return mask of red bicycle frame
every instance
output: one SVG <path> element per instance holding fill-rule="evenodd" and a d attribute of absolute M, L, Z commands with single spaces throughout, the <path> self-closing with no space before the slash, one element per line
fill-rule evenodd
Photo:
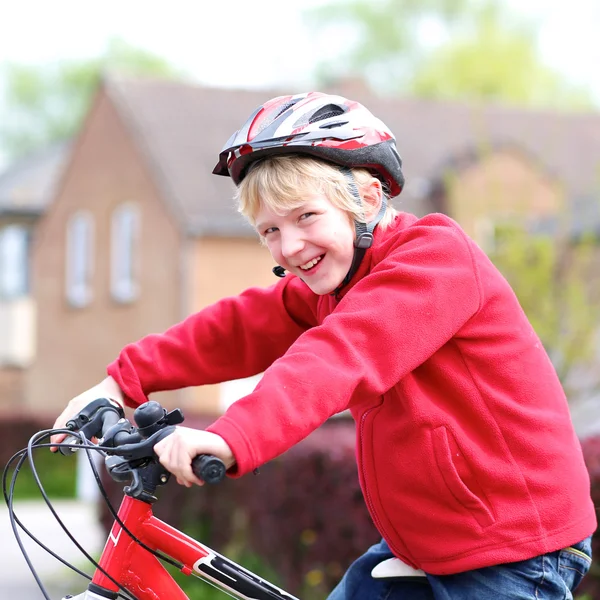
<path fill-rule="evenodd" d="M 183 564 L 181 571 L 187 575 L 195 574 L 237 598 L 248 600 L 293 600 L 297 599 L 155 517 L 152 513 L 152 505 L 125 495 L 118 513 L 120 519 L 128 530 L 145 545 Z M 139 600 L 188 600 L 188 598 L 157 558 L 128 535 L 115 520 L 98 565 Z M 97 568 L 92 581 L 95 598 L 101 598 L 98 587 L 109 593 L 118 591 L 118 587 Z"/>

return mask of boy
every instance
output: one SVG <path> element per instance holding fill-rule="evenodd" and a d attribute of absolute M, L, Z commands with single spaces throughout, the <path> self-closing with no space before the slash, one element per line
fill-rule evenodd
<path fill-rule="evenodd" d="M 254 392 L 236 403 L 205 432 L 181 427 L 155 447 L 161 462 L 184 485 L 200 484 L 189 467 L 193 457 L 203 452 L 223 458 L 232 476 L 241 476 L 290 448 L 333 415 L 348 408 L 357 423 L 357 459 L 364 498 L 383 540 L 355 562 L 330 597 L 335 600 L 404 599 L 568 598 L 590 566 L 590 537 L 596 526 L 587 473 L 562 389 L 549 359 L 506 281 L 454 221 L 440 214 L 418 218 L 389 208 L 386 197 L 400 194 L 404 182 L 394 137 L 385 125 L 359 104 L 337 96 L 312 93 L 276 98 L 261 106 L 226 144 L 213 173 L 231 176 L 238 188 L 238 203 L 279 265 L 274 271 L 284 277 L 269 289 L 252 289 L 207 308 L 160 335 L 152 335 L 124 348 L 105 381 L 73 400 L 56 422 L 57 428 L 93 398 L 106 395 L 134 407 L 154 391 L 219 382 L 265 372 Z M 419 581 L 373 579 L 370 572 L 379 562 L 396 557 L 427 574 Z"/>

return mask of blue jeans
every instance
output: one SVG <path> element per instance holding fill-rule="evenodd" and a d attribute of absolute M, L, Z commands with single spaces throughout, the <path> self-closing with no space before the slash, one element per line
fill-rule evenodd
<path fill-rule="evenodd" d="M 468 571 L 452 575 L 440 576 L 429 575 L 425 578 L 414 580 L 390 579 L 372 579 L 371 570 L 382 561 L 393 557 L 385 540 L 373 546 L 352 564 L 338 585 L 329 596 L 328 600 L 522 600 L 572 600 L 572 593 L 590 568 L 591 562 L 591 537 L 569 548 L 527 560 Z"/>

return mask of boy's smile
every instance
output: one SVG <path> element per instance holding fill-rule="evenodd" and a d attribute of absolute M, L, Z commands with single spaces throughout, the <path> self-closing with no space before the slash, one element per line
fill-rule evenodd
<path fill-rule="evenodd" d="M 322 194 L 307 195 L 302 204 L 283 214 L 278 214 L 262 202 L 255 219 L 257 231 L 264 240 L 274 260 L 285 269 L 301 278 L 317 295 L 331 294 L 341 283 L 350 269 L 354 252 L 355 231 L 353 222 L 348 213 L 335 206 Z"/>

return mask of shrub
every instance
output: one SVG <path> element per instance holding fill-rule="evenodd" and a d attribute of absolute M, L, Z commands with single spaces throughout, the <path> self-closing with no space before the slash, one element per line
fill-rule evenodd
<path fill-rule="evenodd" d="M 159 490 L 160 499 L 155 508 L 156 515 L 235 561 L 305 600 L 323 598 L 332 589 L 351 562 L 380 538 L 366 511 L 359 487 L 354 456 L 354 423 L 342 420 L 329 422 L 282 456 L 261 467 L 259 475 L 248 475 L 238 480 L 226 480 L 221 485 L 189 489 L 173 484 Z M 585 440 L 583 448 L 592 483 L 592 494 L 595 505 L 600 507 L 600 437 Z M 591 570 L 578 591 L 582 599 L 600 598 L 600 536 L 595 536 L 593 543 L 595 560 Z M 115 502 L 120 500 L 122 489 L 111 481 L 108 487 Z M 194 427 L 204 427 L 209 423 L 196 421 L 188 424 Z M 113 523 L 105 510 L 104 523 L 107 528 Z M 190 587 L 186 585 L 186 593 L 193 597 Z M 201 589 L 202 583 L 190 582 Z"/>
<path fill-rule="evenodd" d="M 51 454 L 49 450 L 40 448 L 34 451 L 33 457 L 36 469 L 46 492 L 52 498 L 71 498 L 75 496 L 76 486 L 76 477 L 75 456 L 64 457 Z M 0 463 L 3 469 L 14 453 L 26 447 L 30 438 L 39 431 L 48 429 L 48 421 L 29 415 L 5 416 L 0 418 Z M 15 488 L 15 499 L 40 499 L 41 496 L 27 460 L 19 472 Z"/>
<path fill-rule="evenodd" d="M 353 422 L 341 420 L 329 422 L 282 456 L 261 467 L 259 475 L 248 475 L 238 480 L 226 480 L 221 485 L 190 489 L 171 484 L 160 490 L 160 499 L 155 508 L 156 515 L 261 576 L 306 600 L 313 598 L 323 598 L 339 580 L 349 564 L 380 538 L 370 519 L 360 492 L 354 454 L 355 432 Z M 111 496 L 116 502 L 120 497 L 120 490 L 110 481 Z M 104 523 L 107 528 L 113 521 L 104 511 Z M 207 424 L 190 421 L 189 426 L 202 427 Z"/>
<path fill-rule="evenodd" d="M 600 436 L 591 437 L 583 441 L 582 445 L 587 467 L 590 474 L 592 498 L 596 509 L 597 514 L 600 518 Z M 590 599 L 600 598 L 600 532 L 596 532 L 593 537 L 592 544 L 593 563 L 589 573 L 580 586 L 577 593 L 586 594 Z"/>

